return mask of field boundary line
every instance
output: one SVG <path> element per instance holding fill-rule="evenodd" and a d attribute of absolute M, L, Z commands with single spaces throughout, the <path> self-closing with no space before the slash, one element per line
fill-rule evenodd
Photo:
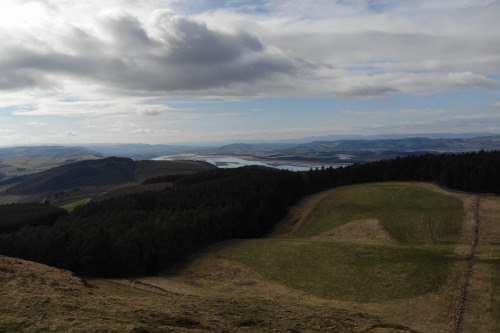
<path fill-rule="evenodd" d="M 481 196 L 477 195 L 474 204 L 474 236 L 469 253 L 467 254 L 466 259 L 467 263 L 464 271 L 462 280 L 462 284 L 460 288 L 460 294 L 459 303 L 454 324 L 453 333 L 458 333 L 460 330 L 460 326 L 462 322 L 463 316 L 465 309 L 465 304 L 467 296 L 467 289 L 469 285 L 470 277 L 473 271 L 474 261 L 473 261 L 475 250 L 478 244 L 479 238 L 479 213 L 480 197 Z"/>

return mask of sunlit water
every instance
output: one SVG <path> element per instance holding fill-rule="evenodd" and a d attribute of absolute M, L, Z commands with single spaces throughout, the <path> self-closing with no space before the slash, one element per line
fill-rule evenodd
<path fill-rule="evenodd" d="M 181 160 L 204 161 L 221 168 L 235 168 L 244 166 L 257 165 L 293 171 L 307 171 L 311 169 L 326 167 L 327 168 L 331 166 L 335 168 L 347 164 L 328 163 L 322 164 L 315 162 L 296 162 L 280 160 L 274 160 L 270 161 L 262 160 L 247 160 L 231 156 L 208 156 L 196 154 L 181 154 L 177 155 L 171 155 L 154 158 L 153 160 Z"/>

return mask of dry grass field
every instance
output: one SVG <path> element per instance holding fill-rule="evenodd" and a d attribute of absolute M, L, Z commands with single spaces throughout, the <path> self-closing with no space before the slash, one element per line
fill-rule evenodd
<path fill-rule="evenodd" d="M 398 242 L 384 226 L 384 216 L 375 214 L 334 222 L 335 226 L 329 229 L 322 225 L 313 234 L 304 234 L 302 228 L 308 224 L 315 209 L 327 209 L 320 204 L 336 205 L 335 201 L 327 191 L 308 198 L 292 209 L 289 215 L 268 239 L 233 241 L 217 244 L 163 276 L 128 279 L 93 279 L 84 281 L 68 272 L 17 259 L 0 256 L 0 332 L 353 332 L 499 332 L 500 298 L 500 197 L 471 195 L 464 193 L 446 191 L 433 185 L 422 183 L 388 183 L 384 184 L 368 184 L 358 189 L 365 193 L 382 193 L 384 185 L 393 190 L 407 187 L 411 193 L 430 194 L 434 201 L 459 202 L 461 223 L 459 236 L 445 239 L 429 239 L 429 229 L 421 230 L 426 241 Z M 428 221 L 418 213 L 415 221 Z M 358 271 L 358 276 L 343 275 L 354 271 Z M 336 189 L 352 194 L 352 189 Z M 441 220 L 447 223 L 448 211 Z M 369 186 L 378 186 L 377 190 L 370 191 Z M 456 320 L 462 303 L 462 315 Z M 427 273 L 420 275 L 415 267 Z M 477 230 L 477 246 L 473 247 Z M 389 281 L 393 286 L 384 284 L 384 279 Z M 325 282 L 324 276 L 334 276 Z M 344 200 L 336 193 L 338 202 Z M 303 276 L 292 276 L 300 271 Z M 364 291 L 370 297 L 362 297 Z M 347 218 L 347 209 L 342 215 Z"/>

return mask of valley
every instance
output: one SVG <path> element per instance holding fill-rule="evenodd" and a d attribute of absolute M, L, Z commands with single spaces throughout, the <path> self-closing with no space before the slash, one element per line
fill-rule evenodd
<path fill-rule="evenodd" d="M 259 239 L 233 240 L 216 244 L 173 268 L 156 276 L 121 279 L 81 279 L 68 272 L 21 260 L 0 257 L 0 278 L 4 287 L 0 293 L 1 304 L 0 329 L 6 332 L 64 331 L 153 332 L 171 331 L 184 332 L 240 331 L 301 332 L 490 332 L 498 329 L 500 298 L 498 287 L 500 272 L 498 264 L 500 228 L 496 222 L 500 216 L 500 201 L 498 197 L 451 192 L 427 183 L 377 183 L 342 187 L 311 196 L 301 201 L 268 237 Z M 474 236 L 478 216 L 478 242 L 474 255 L 458 330 L 454 329 L 461 302 L 461 289 Z M 387 224 L 406 230 L 416 223 L 420 227 L 418 235 L 406 241 L 395 240 L 401 232 L 385 232 Z M 408 205 L 416 197 L 420 202 L 410 211 Z M 360 230 L 355 224 L 371 224 L 367 231 Z M 394 204 L 393 198 L 397 193 L 399 200 Z M 443 204 L 448 210 L 440 214 Z M 390 216 L 401 216 L 391 221 Z M 430 217 L 435 223 L 426 223 Z M 431 238 L 440 233 L 440 239 Z M 377 208 L 384 202 L 384 209 Z"/>
<path fill-rule="evenodd" d="M 203 332 L 318 332 L 489 332 L 498 330 L 500 298 L 499 281 L 500 230 L 497 222 L 500 214 L 498 166 L 500 162 L 500 153 L 481 151 L 477 153 L 414 156 L 336 168 L 323 168 L 299 172 L 256 166 L 237 168 L 217 168 L 208 163 L 188 161 L 138 161 L 115 157 L 77 162 L 17 178 L 11 178 L 0 184 L 5 197 L 51 196 L 43 203 L 0 204 L 0 332 L 161 332 L 168 331 Z"/>

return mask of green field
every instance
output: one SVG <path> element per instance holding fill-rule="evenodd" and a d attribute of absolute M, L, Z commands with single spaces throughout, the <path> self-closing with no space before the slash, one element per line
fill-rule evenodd
<path fill-rule="evenodd" d="M 368 184 L 349 186 L 334 189 L 313 209 L 299 229 L 292 236 L 298 238 L 306 238 L 315 236 L 355 220 L 375 218 L 379 220 L 384 229 L 397 241 L 409 243 L 444 242 L 456 242 L 460 234 L 463 216 L 463 210 L 462 203 L 459 199 L 427 189 L 417 185 L 408 185 L 384 183 L 385 184 Z"/>
<path fill-rule="evenodd" d="M 86 198 L 75 202 L 73 202 L 69 204 L 61 206 L 61 208 L 67 209 L 69 213 L 70 212 L 72 211 L 78 206 L 86 204 L 92 198 Z"/>
<path fill-rule="evenodd" d="M 428 292 L 437 291 L 446 281 L 451 265 L 455 261 L 447 248 L 431 248 L 390 245 L 360 244 L 353 242 L 337 242 L 325 240 L 281 239 L 238 240 L 216 251 L 216 255 L 222 258 L 239 262 L 245 264 L 272 281 L 321 297 L 349 301 L 375 302 L 393 299 L 414 297 Z"/>
<path fill-rule="evenodd" d="M 298 230 L 286 239 L 273 238 L 232 241 L 216 248 L 215 253 L 218 257 L 238 262 L 250 267 L 272 281 L 321 297 L 347 301 L 376 302 L 394 299 L 408 298 L 436 291 L 450 278 L 456 279 L 452 272 L 452 266 L 458 260 L 453 251 L 459 236 L 463 219 L 463 208 L 460 200 L 419 186 L 387 183 L 358 185 L 333 189 L 312 210 Z M 350 221 L 377 218 L 394 240 L 381 242 L 373 241 L 349 241 L 309 238 L 343 225 Z"/>

